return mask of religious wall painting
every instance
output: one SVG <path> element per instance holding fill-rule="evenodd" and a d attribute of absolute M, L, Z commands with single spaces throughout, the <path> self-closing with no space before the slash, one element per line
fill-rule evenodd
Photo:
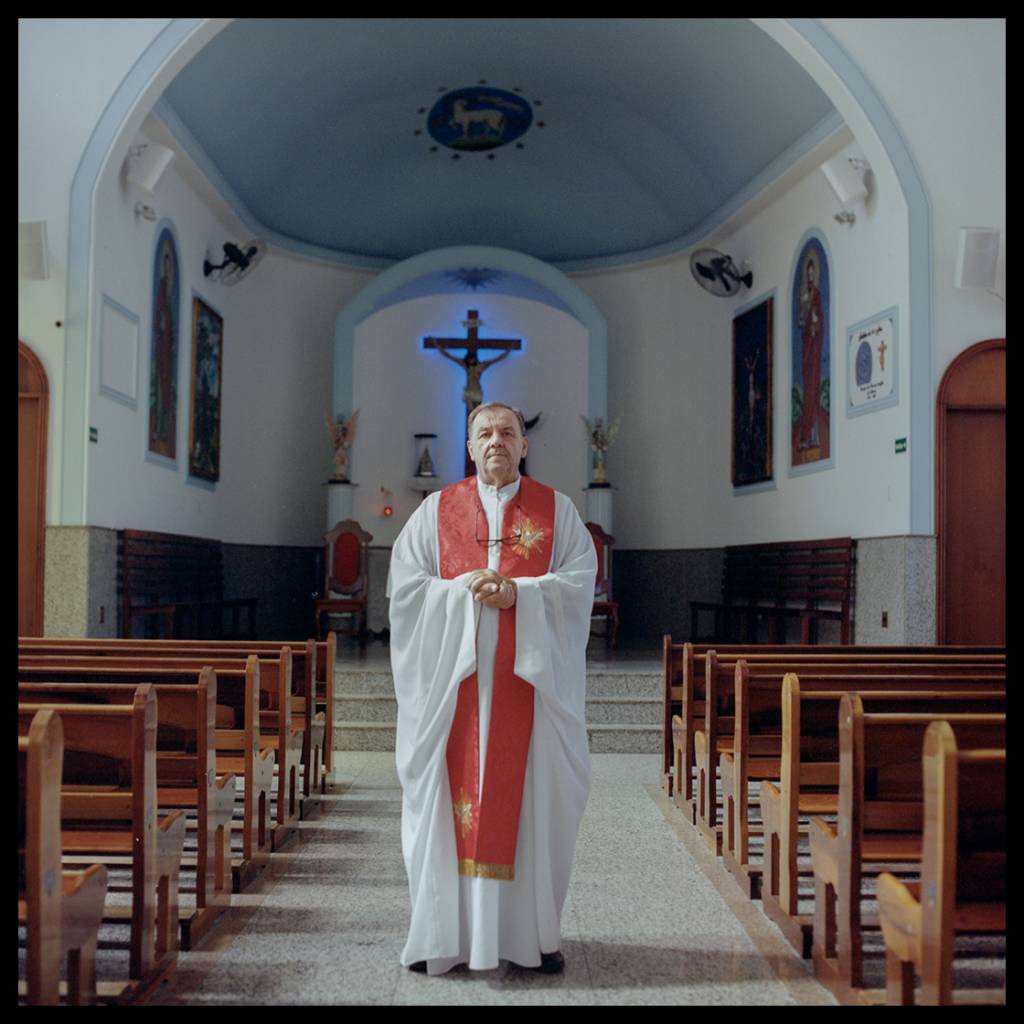
<path fill-rule="evenodd" d="M 847 417 L 854 417 L 898 404 L 898 306 L 885 311 L 851 326 L 846 329 Z"/>
<path fill-rule="evenodd" d="M 773 298 L 769 297 L 738 314 L 733 321 L 732 376 L 732 484 L 737 487 L 771 480 L 773 476 L 773 389 Z"/>
<path fill-rule="evenodd" d="M 152 302 L 152 330 L 150 360 L 148 451 L 172 460 L 176 459 L 177 409 L 177 380 L 180 292 L 180 276 L 178 258 L 173 235 L 168 226 L 160 232 L 155 251 Z"/>
<path fill-rule="evenodd" d="M 830 310 L 831 280 L 827 255 L 821 238 L 814 234 L 801 245 L 795 267 L 791 299 L 791 468 L 803 467 L 824 468 L 831 465 L 832 446 L 831 417 L 831 314 Z"/>
<path fill-rule="evenodd" d="M 199 297 L 194 297 L 192 312 L 192 356 L 190 382 L 190 423 L 188 468 L 190 476 L 212 482 L 219 481 L 222 370 L 223 354 L 223 318 Z"/>
<path fill-rule="evenodd" d="M 468 154 L 485 153 L 490 161 L 495 158 L 494 150 L 514 143 L 516 149 L 524 149 L 523 137 L 532 126 L 544 128 L 544 121 L 535 120 L 533 108 L 542 105 L 542 101 L 535 99 L 532 104 L 519 95 L 523 90 L 517 86 L 513 91 L 496 88 L 482 80 L 478 85 L 450 90 L 445 86 L 439 90 L 442 94 L 430 108 L 419 107 L 419 115 L 426 114 L 426 131 L 436 144 L 430 147 L 431 152 L 441 152 L 442 148 L 453 151 L 449 154 L 454 161 Z M 414 134 L 421 135 L 423 128 L 417 128 Z"/>

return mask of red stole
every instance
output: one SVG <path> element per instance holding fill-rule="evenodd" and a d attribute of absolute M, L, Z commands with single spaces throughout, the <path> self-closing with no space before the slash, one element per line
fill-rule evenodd
<path fill-rule="evenodd" d="M 500 611 L 483 793 L 479 793 L 479 717 L 477 672 L 462 680 L 446 752 L 460 874 L 512 880 L 524 780 L 533 722 L 534 687 L 514 675 L 516 644 L 516 605 Z M 501 536 L 509 539 L 501 545 L 500 574 L 507 577 L 541 576 L 549 570 L 555 513 L 555 491 L 529 478 L 521 476 L 519 494 L 506 503 Z M 488 545 L 480 540 L 488 536 L 489 525 L 480 500 L 475 476 L 445 488 L 440 495 L 438 522 L 441 578 L 450 579 L 488 566 Z"/>

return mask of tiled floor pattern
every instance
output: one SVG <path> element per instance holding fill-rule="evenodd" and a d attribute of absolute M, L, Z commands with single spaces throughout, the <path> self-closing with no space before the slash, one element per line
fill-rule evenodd
<path fill-rule="evenodd" d="M 264 876 L 240 896 L 198 951 L 181 953 L 177 975 L 153 999 L 156 1004 L 190 1005 L 279 1004 L 745 1005 L 792 1004 L 834 1005 L 834 998 L 814 981 L 808 965 L 797 958 L 757 905 L 746 900 L 656 787 L 659 755 L 595 754 L 593 789 L 579 835 L 572 881 L 563 916 L 564 975 L 544 976 L 504 963 L 496 970 L 473 973 L 464 967 L 434 978 L 409 972 L 397 963 L 408 925 L 409 898 L 400 849 L 400 795 L 392 753 L 339 753 L 335 789 L 317 819 L 302 823 L 298 840 L 276 855 Z"/>

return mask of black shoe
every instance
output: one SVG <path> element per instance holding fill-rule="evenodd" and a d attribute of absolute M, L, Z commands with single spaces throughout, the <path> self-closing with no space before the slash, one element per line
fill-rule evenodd
<path fill-rule="evenodd" d="M 541 953 L 542 961 L 540 966 L 533 969 L 540 973 L 551 974 L 559 974 L 563 972 L 565 965 L 563 955 L 558 951 L 551 953 Z"/>
<path fill-rule="evenodd" d="M 418 961 L 409 965 L 409 970 L 419 973 L 427 973 L 427 965 L 426 961 Z"/>

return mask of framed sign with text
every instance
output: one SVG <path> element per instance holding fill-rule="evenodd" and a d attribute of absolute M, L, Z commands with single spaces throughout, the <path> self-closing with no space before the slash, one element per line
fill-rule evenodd
<path fill-rule="evenodd" d="M 898 307 L 893 307 L 846 329 L 847 387 L 847 416 L 851 417 L 865 414 L 898 404 Z"/>

